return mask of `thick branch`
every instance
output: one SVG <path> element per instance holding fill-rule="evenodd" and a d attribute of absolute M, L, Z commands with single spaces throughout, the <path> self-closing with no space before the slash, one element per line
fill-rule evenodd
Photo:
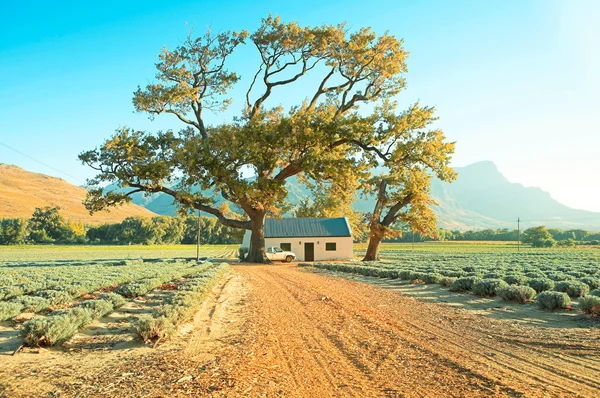
<path fill-rule="evenodd" d="M 215 216 L 223 225 L 234 228 L 243 229 L 251 229 L 250 221 L 244 221 L 227 218 L 225 214 L 220 210 L 204 204 L 195 201 L 190 204 L 194 209 L 206 212 Z M 180 201 L 180 197 L 179 193 L 169 188 L 162 186 L 154 188 L 141 185 L 142 184 L 128 183 L 130 187 L 139 188 L 135 191 L 153 192 L 151 193 L 162 192 L 168 194 L 178 201 Z"/>

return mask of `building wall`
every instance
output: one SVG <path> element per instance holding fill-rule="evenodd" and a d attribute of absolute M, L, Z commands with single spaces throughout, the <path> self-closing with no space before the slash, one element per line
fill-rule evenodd
<path fill-rule="evenodd" d="M 291 244 L 291 251 L 296 254 L 296 260 L 301 261 L 305 261 L 304 252 L 304 243 L 314 243 L 314 253 L 315 261 L 336 260 L 351 260 L 353 257 L 353 237 L 295 237 L 293 238 L 265 238 L 266 247 L 281 247 L 281 243 L 287 243 Z M 250 231 L 247 231 L 244 237 L 242 247 L 249 247 L 250 241 Z M 326 243 L 332 243 L 336 242 L 336 251 L 326 251 Z"/>
<path fill-rule="evenodd" d="M 291 251 L 295 253 L 297 261 L 305 261 L 304 244 L 310 242 L 314 243 L 314 253 L 315 261 L 334 260 L 351 260 L 353 257 L 353 242 L 352 237 L 297 237 L 293 238 L 265 238 L 266 247 L 273 247 L 271 246 L 281 247 L 281 243 L 291 243 Z M 332 243 L 336 242 L 336 251 L 326 251 L 326 243 Z"/>

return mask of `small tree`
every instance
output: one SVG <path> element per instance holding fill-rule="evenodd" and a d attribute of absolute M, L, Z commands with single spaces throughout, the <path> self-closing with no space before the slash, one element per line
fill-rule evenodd
<path fill-rule="evenodd" d="M 367 146 L 370 151 L 365 152 L 372 164 L 377 164 L 381 167 L 364 182 L 365 192 L 376 197 L 375 209 L 369 216 L 369 242 L 363 261 L 379 260 L 379 245 L 384 238 L 400 234 L 401 230 L 394 227 L 400 224 L 406 225 L 423 236 L 436 234 L 436 218 L 431 206 L 436 204 L 430 196 L 430 182 L 432 173 L 443 181 L 452 181 L 455 177 L 455 172 L 448 166 L 454 149 L 454 144 L 446 142 L 441 130 L 424 130 L 437 119 L 433 118 L 434 109 L 430 107 L 420 107 L 417 103 L 406 111 L 398 115 L 391 114 L 389 109 L 383 109 L 380 118 L 381 122 L 377 127 L 377 140 Z"/>
<path fill-rule="evenodd" d="M 556 245 L 556 243 L 548 229 L 544 226 L 539 226 L 530 228 L 524 231 L 523 238 L 523 242 L 530 244 L 535 248 L 552 247 Z"/>
<path fill-rule="evenodd" d="M 67 222 L 59 212 L 60 207 L 51 207 L 47 206 L 42 208 L 36 208 L 29 222 L 29 238 L 34 242 L 40 243 L 59 242 L 64 243 L 71 242 L 75 242 L 78 236 L 85 237 L 85 230 L 82 224 Z"/>
<path fill-rule="evenodd" d="M 26 243 L 27 234 L 28 228 L 28 220 L 21 218 L 4 218 L 0 220 L 1 231 L 0 236 L 0 244 L 4 245 L 13 244 L 22 244 Z"/>

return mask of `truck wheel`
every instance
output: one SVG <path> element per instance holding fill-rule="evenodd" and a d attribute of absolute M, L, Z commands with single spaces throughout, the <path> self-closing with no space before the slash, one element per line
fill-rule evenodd
<path fill-rule="evenodd" d="M 292 262 L 293 258 L 292 256 L 287 256 L 286 258 L 286 262 Z"/>

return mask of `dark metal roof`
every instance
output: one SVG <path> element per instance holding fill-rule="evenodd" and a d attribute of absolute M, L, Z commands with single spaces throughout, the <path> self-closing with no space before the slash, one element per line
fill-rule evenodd
<path fill-rule="evenodd" d="M 350 227 L 345 216 L 338 218 L 299 218 L 265 219 L 265 238 L 288 237 L 348 237 L 352 236 Z"/>

